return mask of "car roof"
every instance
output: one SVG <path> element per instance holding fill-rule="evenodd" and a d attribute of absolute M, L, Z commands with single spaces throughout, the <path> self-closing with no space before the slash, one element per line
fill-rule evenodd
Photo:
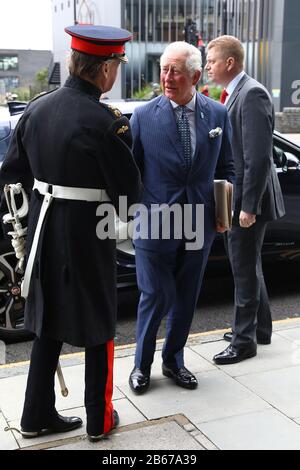
<path fill-rule="evenodd" d="M 140 106 L 142 106 L 148 103 L 150 101 L 146 100 L 104 100 L 106 99 L 100 101 L 104 103 L 112 106 L 118 109 L 125 115 L 131 115 L 136 108 Z"/>
<path fill-rule="evenodd" d="M 6 123 L 11 123 L 11 128 L 14 129 L 16 125 L 22 114 L 22 113 L 15 115 L 11 115 L 7 106 L 0 106 L 0 122 L 1 124 Z"/>

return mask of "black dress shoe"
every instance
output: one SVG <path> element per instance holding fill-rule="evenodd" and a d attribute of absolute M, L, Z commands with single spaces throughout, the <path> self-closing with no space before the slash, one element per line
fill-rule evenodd
<path fill-rule="evenodd" d="M 257 352 L 256 345 L 248 347 L 238 349 L 231 345 L 229 345 L 224 351 L 214 356 L 213 360 L 216 364 L 221 365 L 232 364 L 237 363 L 249 358 L 256 356 Z"/>
<path fill-rule="evenodd" d="M 54 433 L 62 433 L 74 430 L 82 426 L 83 423 L 80 417 L 64 417 L 58 414 L 53 420 L 52 420 L 50 424 L 40 429 L 34 429 L 21 427 L 21 433 L 24 438 L 34 438 L 42 435 Z"/>
<path fill-rule="evenodd" d="M 129 384 L 131 389 L 134 393 L 139 394 L 145 393 L 148 389 L 150 385 L 150 372 L 146 371 L 142 371 L 141 369 L 135 367 L 132 371 L 129 378 Z"/>
<path fill-rule="evenodd" d="M 187 389 L 193 389 L 197 388 L 198 384 L 198 382 L 195 376 L 188 370 L 184 367 L 177 369 L 176 371 L 170 368 L 169 368 L 164 364 L 162 364 L 162 371 L 163 375 L 174 380 L 177 385 Z"/>
<path fill-rule="evenodd" d="M 271 344 L 271 338 L 265 337 L 267 338 L 258 337 L 257 340 L 257 344 L 262 345 L 267 345 Z M 228 342 L 231 342 L 233 337 L 233 333 L 232 332 L 228 332 L 223 335 L 223 339 Z"/>
<path fill-rule="evenodd" d="M 99 435 L 88 435 L 88 440 L 91 442 L 97 442 L 103 439 L 109 435 L 111 431 L 115 429 L 119 424 L 120 421 L 118 413 L 115 409 L 113 412 L 114 424 L 112 428 L 108 433 L 104 433 Z"/>

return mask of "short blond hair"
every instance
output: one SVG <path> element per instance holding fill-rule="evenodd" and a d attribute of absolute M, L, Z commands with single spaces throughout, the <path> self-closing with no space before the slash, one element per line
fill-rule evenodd
<path fill-rule="evenodd" d="M 240 40 L 233 36 L 227 35 L 223 35 L 209 42 L 207 49 L 208 51 L 214 47 L 219 49 L 224 59 L 232 57 L 236 60 L 237 64 L 243 68 L 245 55 L 243 46 Z"/>

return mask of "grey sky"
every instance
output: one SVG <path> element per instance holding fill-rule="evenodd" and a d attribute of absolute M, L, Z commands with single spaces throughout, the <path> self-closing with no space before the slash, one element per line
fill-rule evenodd
<path fill-rule="evenodd" d="M 0 49 L 31 49 L 52 50 L 52 9 L 51 0 L 0 0 Z"/>

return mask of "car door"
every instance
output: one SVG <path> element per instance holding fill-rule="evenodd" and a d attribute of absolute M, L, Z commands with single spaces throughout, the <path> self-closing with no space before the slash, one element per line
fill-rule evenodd
<path fill-rule="evenodd" d="M 282 259 L 300 260 L 300 148 L 295 144 L 287 140 L 282 136 L 278 134 L 274 134 L 273 145 L 273 157 L 283 194 L 286 212 L 284 217 L 276 221 L 269 223 L 265 238 L 263 252 L 265 256 L 278 256 Z"/>

